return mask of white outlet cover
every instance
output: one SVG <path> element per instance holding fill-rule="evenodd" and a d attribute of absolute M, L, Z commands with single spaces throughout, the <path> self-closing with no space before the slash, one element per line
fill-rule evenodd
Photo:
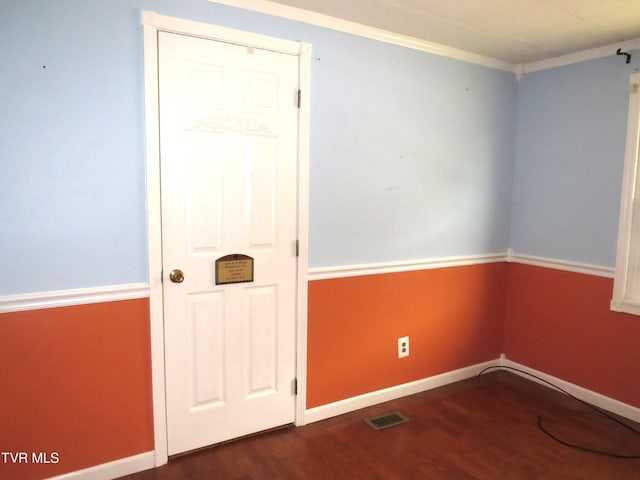
<path fill-rule="evenodd" d="M 398 338 L 398 358 L 402 358 L 410 356 L 409 355 L 409 336 L 404 336 L 406 337 L 402 337 Z"/>

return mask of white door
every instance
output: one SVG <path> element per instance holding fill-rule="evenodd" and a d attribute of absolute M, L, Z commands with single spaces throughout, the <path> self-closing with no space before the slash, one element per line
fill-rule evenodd
<path fill-rule="evenodd" d="M 171 455 L 293 422 L 295 417 L 295 397 L 293 385 L 295 376 L 297 187 L 298 95 L 298 56 L 290 55 L 160 31 L 158 38 L 163 275 L 168 451 Z M 181 270 L 185 279 L 177 284 L 169 279 L 172 270 Z M 234 264 L 215 260 L 235 254 L 242 256 Z"/>

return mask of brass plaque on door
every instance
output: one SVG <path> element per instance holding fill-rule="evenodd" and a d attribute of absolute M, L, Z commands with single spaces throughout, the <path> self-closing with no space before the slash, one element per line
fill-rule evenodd
<path fill-rule="evenodd" d="M 241 254 L 230 254 L 216 260 L 215 265 L 215 281 L 216 285 L 225 284 L 252 282 L 254 281 L 254 259 L 249 256 Z"/>

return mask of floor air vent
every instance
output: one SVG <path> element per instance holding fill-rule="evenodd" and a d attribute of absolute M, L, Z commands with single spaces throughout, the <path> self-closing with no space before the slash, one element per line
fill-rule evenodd
<path fill-rule="evenodd" d="M 409 421 L 409 419 L 399 412 L 395 411 L 385 415 L 366 419 L 364 421 L 374 429 L 379 430 L 398 425 Z"/>

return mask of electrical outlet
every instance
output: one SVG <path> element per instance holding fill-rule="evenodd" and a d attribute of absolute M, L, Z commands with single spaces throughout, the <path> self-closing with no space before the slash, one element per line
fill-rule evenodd
<path fill-rule="evenodd" d="M 410 337 L 406 336 L 404 337 L 398 338 L 398 358 L 401 358 L 409 356 L 409 338 Z"/>

